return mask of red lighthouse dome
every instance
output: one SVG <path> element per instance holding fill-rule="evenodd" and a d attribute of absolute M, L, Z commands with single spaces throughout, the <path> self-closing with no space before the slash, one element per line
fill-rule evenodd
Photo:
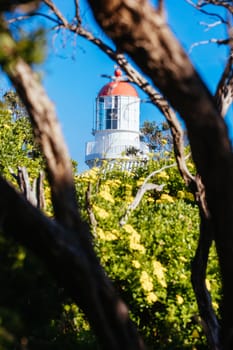
<path fill-rule="evenodd" d="M 120 69 L 116 69 L 114 73 L 114 77 L 113 78 L 114 80 L 105 85 L 100 91 L 98 95 L 98 97 L 105 96 L 123 96 L 138 97 L 138 94 L 135 88 L 127 82 L 126 82 L 122 76 L 122 73 Z"/>

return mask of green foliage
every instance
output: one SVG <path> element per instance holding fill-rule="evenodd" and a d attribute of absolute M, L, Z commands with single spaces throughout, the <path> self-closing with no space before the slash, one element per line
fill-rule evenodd
<path fill-rule="evenodd" d="M 94 168 L 77 179 L 77 186 L 80 202 L 84 206 L 84 194 L 87 189 L 88 183 L 92 183 L 92 206 L 98 224 L 95 234 L 95 249 L 105 269 L 119 292 L 130 307 L 131 316 L 138 326 L 148 345 L 152 349 L 206 349 L 206 343 L 201 327 L 196 303 L 190 280 L 190 272 L 191 262 L 194 256 L 198 240 L 199 222 L 198 211 L 191 193 L 185 188 L 175 167 L 164 170 L 156 174 L 150 181 L 159 184 L 165 184 L 163 193 L 147 192 L 137 208 L 129 216 L 127 223 L 121 227 L 119 223 L 127 208 L 132 202 L 137 191 L 148 174 L 154 170 L 162 168 L 166 164 L 164 160 L 159 162 L 151 161 L 147 167 L 139 169 L 135 172 L 105 171 Z M 208 272 L 207 283 L 213 297 L 214 305 L 217 311 L 220 298 L 220 290 L 218 266 L 215 252 L 212 248 Z M 192 168 L 192 162 L 187 165 Z"/>
<path fill-rule="evenodd" d="M 94 338 L 90 333 L 89 327 L 84 316 L 78 308 L 67 299 L 62 288 L 57 285 L 42 263 L 24 248 L 0 232 L 0 283 L 1 287 L 0 300 L 0 350 L 25 349 L 42 349 L 46 350 L 73 349 L 93 349 Z M 17 166 L 26 166 L 31 181 L 38 176 L 39 171 L 43 169 L 43 160 L 33 140 L 32 131 L 28 117 L 25 115 L 17 96 L 13 92 L 9 92 L 4 95 L 4 99 L 0 107 L 0 171 L 2 175 L 12 182 L 15 182 L 12 173 L 17 174 Z M 51 206 L 49 186 L 45 180 L 45 190 L 47 214 L 51 215 Z"/>
<path fill-rule="evenodd" d="M 3 105 L 5 109 L 9 110 L 9 111 L 11 114 L 13 119 L 15 120 L 19 118 L 26 117 L 28 116 L 26 109 L 24 105 L 15 91 L 11 90 L 8 90 L 3 96 Z M 30 129 L 29 125 L 26 129 Z"/>
<path fill-rule="evenodd" d="M 197 245 L 199 220 L 198 213 L 192 194 L 185 188 L 176 167 L 165 168 L 175 161 L 168 156 L 159 161 L 150 161 L 143 167 L 130 172 L 122 171 L 117 167 L 109 171 L 105 168 L 95 168 L 76 177 L 77 198 L 84 217 L 88 221 L 86 206 L 86 192 L 91 184 L 91 203 L 93 212 L 98 223 L 94 237 L 94 247 L 105 269 L 119 292 L 130 308 L 131 316 L 138 327 L 150 349 L 170 350 L 181 349 L 206 349 L 206 343 L 200 325 L 197 308 L 190 280 L 190 265 Z M 98 349 L 95 339 L 83 314 L 76 305 L 66 298 L 63 289 L 59 288 L 41 263 L 30 253 L 19 245 L 0 234 L 0 349 L 49 349 Z M 19 165 L 28 167 L 31 179 L 36 176 L 43 165 L 40 155 L 28 156 L 36 149 L 33 141 L 31 129 L 27 117 L 15 118 L 11 109 L 7 111 L 3 105 L 0 111 L 0 171 L 6 177 L 11 179 L 10 168 L 15 172 Z M 148 181 L 164 185 L 162 193 L 154 191 L 146 192 L 137 208 L 128 215 L 127 222 L 121 227 L 119 223 L 146 178 L 152 171 L 162 169 Z M 212 249 L 208 268 L 207 285 L 211 292 L 217 312 L 220 296 L 219 275 L 215 250 Z M 189 160 L 188 167 L 193 172 L 193 164 Z M 49 188 L 46 187 L 46 197 L 49 202 Z"/>
<path fill-rule="evenodd" d="M 0 168 L 1 174 L 4 174 L 8 178 L 12 178 L 10 174 L 11 170 L 12 171 L 17 174 L 17 166 L 26 166 L 33 177 L 37 175 L 42 165 L 42 160 L 39 156 L 37 148 L 33 140 L 31 128 L 30 123 L 27 117 L 21 117 L 15 120 L 14 119 L 11 110 L 6 109 L 3 105 L 0 108 L 0 136 L 1 140 L 0 147 Z M 29 157 L 31 153 L 38 156 Z"/>
<path fill-rule="evenodd" d="M 148 145 L 151 151 L 156 152 L 160 152 L 164 157 L 164 152 L 168 152 L 171 151 L 173 142 L 172 141 L 171 133 L 170 132 L 169 125 L 165 122 L 158 124 L 154 121 L 153 122 L 145 121 L 140 129 L 141 132 L 144 138 L 144 143 L 145 141 Z"/>
<path fill-rule="evenodd" d="M 18 59 L 21 58 L 30 65 L 36 64 L 40 64 L 44 61 L 46 49 L 46 45 L 45 34 L 44 29 L 40 28 L 35 30 L 28 33 L 25 31 L 17 30 L 13 30 L 12 33 L 10 31 L 2 21 L 0 27 L 0 61 L 4 70 L 8 73 L 12 72 Z"/>
<path fill-rule="evenodd" d="M 17 53 L 20 57 L 24 58 L 27 63 L 32 64 L 40 64 L 44 61 L 46 48 L 45 31 L 41 28 L 33 32 L 29 32 L 31 33 L 26 35 L 21 36 L 19 40 L 17 42 L 16 49 Z"/>
<path fill-rule="evenodd" d="M 73 304 L 65 297 L 63 289 L 58 287 L 51 276 L 41 262 L 36 259 L 32 254 L 14 242 L 0 234 L 0 281 L 1 285 L 0 304 L 0 350 L 25 349 L 25 348 L 37 350 L 43 349 L 47 350 L 78 349 L 93 349 L 94 338 L 90 333 L 88 325 L 83 314 L 78 310 L 77 306 Z"/>

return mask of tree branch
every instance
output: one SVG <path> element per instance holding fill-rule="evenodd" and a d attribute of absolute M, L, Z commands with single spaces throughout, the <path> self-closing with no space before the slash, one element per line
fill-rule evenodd
<path fill-rule="evenodd" d="M 196 4 L 194 1 L 190 0 L 185 0 L 185 1 L 200 12 L 208 16 L 214 17 L 220 20 L 222 24 L 227 24 L 226 20 L 221 16 L 218 14 L 207 11 L 206 11 L 200 7 L 204 6 L 198 1 Z"/>
<path fill-rule="evenodd" d="M 197 6 L 199 7 L 203 7 L 207 5 L 213 5 L 220 6 L 225 8 L 231 13 L 233 13 L 233 6 L 231 1 L 217 0 L 198 0 L 198 2 Z"/>
<path fill-rule="evenodd" d="M 80 14 L 79 7 L 79 0 L 74 0 L 75 4 L 75 17 L 77 21 L 78 25 L 81 25 L 82 21 Z"/>
<path fill-rule="evenodd" d="M 144 195 L 147 191 L 155 190 L 158 192 L 162 191 L 164 185 L 158 185 L 151 183 L 144 183 L 138 190 L 135 197 L 133 202 L 129 205 L 125 213 L 121 218 L 119 224 L 120 222 L 120 226 L 121 226 L 125 225 L 128 219 L 129 215 L 132 211 L 136 209 L 142 199 Z"/>
<path fill-rule="evenodd" d="M 55 215 L 58 220 L 71 227 L 75 224 L 71 221 L 76 217 L 77 207 L 75 189 L 73 181 L 72 167 L 67 148 L 64 142 L 63 136 L 56 116 L 54 107 L 47 96 L 30 67 L 21 59 L 18 59 L 13 69 L 7 71 L 8 75 L 15 87 L 19 95 L 27 108 L 30 117 L 32 121 L 33 128 L 37 141 L 40 145 L 46 160 L 54 207 Z"/>
<path fill-rule="evenodd" d="M 233 52 L 231 52 L 228 60 L 224 70 L 217 87 L 215 94 L 215 100 L 217 104 L 217 107 L 222 117 L 225 117 L 229 108 L 232 103 L 233 95 Z"/>

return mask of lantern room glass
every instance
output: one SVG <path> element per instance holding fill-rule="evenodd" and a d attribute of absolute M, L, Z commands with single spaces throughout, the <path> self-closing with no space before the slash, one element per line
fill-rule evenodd
<path fill-rule="evenodd" d="M 119 129 L 119 118 L 120 114 L 119 107 L 120 107 L 119 100 L 120 96 L 106 96 L 102 97 L 98 97 L 97 99 L 96 108 L 96 126 L 95 130 L 100 131 L 98 130 L 113 129 Z"/>

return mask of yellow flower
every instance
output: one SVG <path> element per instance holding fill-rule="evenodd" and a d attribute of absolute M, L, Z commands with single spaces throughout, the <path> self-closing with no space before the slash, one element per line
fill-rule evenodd
<path fill-rule="evenodd" d="M 167 143 L 167 140 L 165 139 L 161 139 L 161 143 L 164 145 L 168 144 Z"/>
<path fill-rule="evenodd" d="M 180 279 L 184 279 L 183 280 L 187 279 L 187 276 L 184 274 L 182 273 L 179 275 Z"/>
<path fill-rule="evenodd" d="M 142 271 L 140 279 L 141 285 L 144 291 L 149 292 L 151 292 L 153 290 L 153 286 L 152 279 L 148 274 L 146 271 Z"/>
<path fill-rule="evenodd" d="M 197 330 L 195 328 L 192 333 L 192 337 L 195 338 L 199 338 L 199 334 Z"/>
<path fill-rule="evenodd" d="M 141 266 L 142 265 L 138 262 L 140 261 L 134 260 L 133 259 L 132 264 L 136 269 L 139 269 Z"/>
<path fill-rule="evenodd" d="M 190 192 L 186 192 L 185 194 L 185 198 L 191 201 L 194 201 L 194 197 L 192 193 Z"/>
<path fill-rule="evenodd" d="M 145 252 L 145 247 L 141 244 L 140 243 L 140 235 L 131 225 L 127 224 L 123 226 L 123 227 L 126 232 L 130 234 L 129 240 L 130 242 L 130 248 L 133 250 L 137 250 L 143 253 Z"/>
<path fill-rule="evenodd" d="M 111 241 L 119 239 L 118 238 L 114 233 L 107 231 L 105 235 L 105 240 L 107 241 Z"/>
<path fill-rule="evenodd" d="M 93 167 L 93 169 L 92 167 L 90 171 L 89 169 L 89 174 L 91 175 L 95 175 L 94 176 L 99 173 L 100 169 L 101 168 L 95 167 Z"/>
<path fill-rule="evenodd" d="M 125 184 L 125 189 L 128 190 L 132 190 L 132 185 L 128 184 Z"/>
<path fill-rule="evenodd" d="M 184 262 L 188 261 L 187 260 L 187 258 L 183 256 L 180 256 L 180 260 Z"/>
<path fill-rule="evenodd" d="M 106 191 L 101 191 L 99 192 L 99 196 L 100 196 L 107 201 L 113 203 L 115 202 L 114 199 L 110 193 L 111 192 L 104 190 Z"/>
<path fill-rule="evenodd" d="M 160 201 L 163 203 L 173 203 L 174 201 L 173 197 L 167 194 L 162 194 L 160 198 Z"/>
<path fill-rule="evenodd" d="M 95 205 L 93 205 L 93 207 L 96 213 L 99 217 L 100 218 L 105 219 L 109 217 L 109 213 L 102 208 L 99 207 Z"/>
<path fill-rule="evenodd" d="M 137 180 L 136 185 L 137 183 L 138 188 L 139 187 L 144 183 L 144 178 L 139 178 L 141 179 Z"/>
<path fill-rule="evenodd" d="M 207 290 L 210 291 L 211 289 L 211 285 L 209 280 L 207 279 L 206 278 L 205 282 Z"/>
<path fill-rule="evenodd" d="M 136 230 L 129 224 L 127 224 L 123 226 L 124 229 L 127 233 L 132 234 L 138 234 Z"/>
<path fill-rule="evenodd" d="M 104 183 L 107 185 L 111 187 L 111 188 L 116 187 L 118 187 L 121 183 L 122 182 L 118 179 L 114 179 L 116 180 L 108 180 Z"/>
<path fill-rule="evenodd" d="M 140 241 L 140 236 L 135 230 L 135 232 L 131 234 L 130 238 L 130 242 L 133 243 L 139 243 Z"/>
<path fill-rule="evenodd" d="M 146 297 L 147 302 L 150 304 L 155 303 L 158 299 L 157 295 L 153 292 L 149 292 L 147 296 Z"/>
<path fill-rule="evenodd" d="M 97 236 L 101 239 L 105 239 L 105 234 L 103 230 L 101 228 L 97 227 L 96 230 Z"/>
<path fill-rule="evenodd" d="M 188 162 L 187 165 L 189 169 L 193 170 L 195 167 L 193 163 L 192 162 Z"/>
<path fill-rule="evenodd" d="M 159 283 L 164 287 L 168 286 L 167 285 L 165 279 L 165 275 L 164 273 L 166 270 L 159 261 L 155 260 L 152 262 L 153 266 L 153 272 L 154 274 L 157 278 Z"/>
<path fill-rule="evenodd" d="M 161 171 L 161 172 L 157 174 L 157 177 L 165 180 L 169 179 L 169 175 L 165 172 L 167 171 Z"/>
<path fill-rule="evenodd" d="M 130 242 L 130 247 L 132 250 L 136 250 L 142 252 L 140 253 L 145 253 L 145 247 L 142 245 L 138 243 Z"/>
<path fill-rule="evenodd" d="M 71 308 L 69 304 L 65 304 L 67 305 L 63 305 L 64 310 L 67 312 L 69 312 Z"/>
<path fill-rule="evenodd" d="M 101 228 L 97 227 L 96 231 L 97 235 L 99 238 L 100 239 L 107 241 L 111 241 L 119 239 L 118 238 L 118 232 L 115 230 L 114 229 L 111 233 L 110 231 L 104 232 Z"/>
<path fill-rule="evenodd" d="M 177 197 L 183 199 L 181 198 L 185 198 L 185 192 L 180 190 L 180 191 L 177 192 Z"/>
<path fill-rule="evenodd" d="M 182 303 L 183 305 L 184 300 L 182 296 L 178 295 L 176 295 L 176 298 L 177 304 L 181 305 Z"/>

